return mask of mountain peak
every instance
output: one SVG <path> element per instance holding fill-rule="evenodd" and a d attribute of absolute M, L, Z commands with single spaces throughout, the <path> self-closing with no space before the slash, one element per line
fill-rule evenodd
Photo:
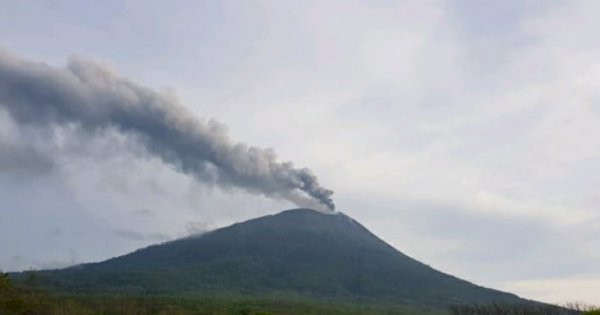
<path fill-rule="evenodd" d="M 278 213 L 271 215 L 272 216 L 327 216 L 336 215 L 340 212 L 325 212 L 314 209 L 308 208 L 294 208 L 292 209 L 284 210 Z"/>
<path fill-rule="evenodd" d="M 280 213 L 273 214 L 273 216 L 330 216 L 328 217 L 334 216 L 338 216 L 340 215 L 347 216 L 341 212 L 337 211 L 322 211 L 310 208 L 293 208 L 295 209 L 290 209 L 279 212 Z"/>
<path fill-rule="evenodd" d="M 294 219 L 311 218 L 319 220 L 344 220 L 349 221 L 353 223 L 358 224 L 354 219 L 342 212 L 338 211 L 322 211 L 310 208 L 296 208 L 292 209 L 284 210 L 278 213 L 271 215 L 270 216 L 274 217 L 285 217 L 290 219 Z M 261 219 L 269 217 L 269 216 L 264 216 L 255 219 Z"/>
<path fill-rule="evenodd" d="M 277 214 L 275 215 L 288 214 L 294 213 L 313 214 L 326 214 L 323 212 L 315 209 L 309 208 L 294 208 L 292 209 L 284 210 L 280 212 Z"/>

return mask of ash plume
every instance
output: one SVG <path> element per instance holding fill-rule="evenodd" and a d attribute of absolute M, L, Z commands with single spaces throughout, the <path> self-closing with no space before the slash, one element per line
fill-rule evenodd
<path fill-rule="evenodd" d="M 65 68 L 56 68 L 43 63 L 24 60 L 0 50 L 0 107 L 4 108 L 17 124 L 43 129 L 58 126 L 74 126 L 87 133 L 96 134 L 111 128 L 133 137 L 142 143 L 147 152 L 184 173 L 192 176 L 200 181 L 224 188 L 233 187 L 272 198 L 289 200 L 300 206 L 307 206 L 333 211 L 332 191 L 322 187 L 313 173 L 307 168 L 295 168 L 291 162 L 279 162 L 274 151 L 234 142 L 229 137 L 224 126 L 212 120 L 205 121 L 195 117 L 176 100 L 118 76 L 106 68 L 93 62 L 75 58 L 70 59 Z"/>

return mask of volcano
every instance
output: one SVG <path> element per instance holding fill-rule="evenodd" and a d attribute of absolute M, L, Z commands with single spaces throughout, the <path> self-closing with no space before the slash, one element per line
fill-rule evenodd
<path fill-rule="evenodd" d="M 390 301 L 395 303 L 438 306 L 465 303 L 521 303 L 526 302 L 516 295 L 482 287 L 441 272 L 406 255 L 384 242 L 355 220 L 342 213 L 326 214 L 310 209 L 293 209 L 235 224 L 200 235 L 152 246 L 102 262 L 80 265 L 60 270 L 40 271 L 38 279 L 42 285 L 70 292 L 116 292 L 134 294 L 194 294 L 224 292 L 259 294 L 281 293 L 323 298 L 381 301 Z"/>

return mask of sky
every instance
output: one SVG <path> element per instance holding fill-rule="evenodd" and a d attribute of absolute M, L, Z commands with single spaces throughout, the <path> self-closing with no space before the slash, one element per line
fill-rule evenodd
<path fill-rule="evenodd" d="M 600 40 L 595 31 L 600 28 L 600 1 L 333 1 L 6 1 L 0 0 L 0 54 L 46 64 L 58 70 L 78 59 L 97 64 L 180 105 L 194 119 L 214 119 L 223 125 L 231 139 L 261 148 L 273 148 L 280 161 L 293 161 L 295 166 L 311 168 L 323 186 L 333 190 L 337 209 L 351 216 L 401 251 L 442 271 L 482 285 L 513 292 L 527 298 L 560 303 L 577 300 L 600 305 L 600 195 L 597 188 L 600 184 L 600 105 Z M 103 260 L 141 247 L 296 207 L 284 198 L 271 198 L 234 187 L 207 184 L 150 154 L 134 139 L 114 130 L 83 137 L 71 127 L 43 132 L 23 125 L 2 103 L 0 117 L 0 269 L 7 271 L 61 267 L 77 263 Z"/>

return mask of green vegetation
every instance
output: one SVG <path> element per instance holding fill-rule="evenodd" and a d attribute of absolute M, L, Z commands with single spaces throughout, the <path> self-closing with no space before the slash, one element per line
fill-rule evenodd
<path fill-rule="evenodd" d="M 209 315 L 267 315 L 284 314 L 288 315 L 327 314 L 341 314 L 435 315 L 600 315 L 600 308 L 580 303 L 570 303 L 563 307 L 533 302 L 522 304 L 503 304 L 499 303 L 464 305 L 453 305 L 447 309 L 391 304 L 373 300 L 352 301 L 348 300 L 311 298 L 304 296 L 285 294 L 255 295 L 245 295 L 226 293 L 217 294 L 159 295 L 78 294 L 52 293 L 36 287 L 36 282 L 39 278 L 36 272 L 27 272 L 25 281 L 21 287 L 14 287 L 8 275 L 0 272 L 0 315 L 37 315 L 97 314 L 102 315 L 173 314 L 184 315 L 188 314 Z"/>
<path fill-rule="evenodd" d="M 575 315 L 580 313 L 572 310 L 553 305 L 548 305 L 540 303 L 522 304 L 503 304 L 491 303 L 493 304 L 477 305 L 469 305 L 451 306 L 450 311 L 452 315 L 519 315 L 523 314 L 532 315 Z"/>
<path fill-rule="evenodd" d="M 126 315 L 141 314 L 166 314 L 248 315 L 287 314 L 291 315 L 318 314 L 390 314 L 440 315 L 446 312 L 413 307 L 369 304 L 361 304 L 339 301 L 330 301 L 310 299 L 294 296 L 276 295 L 262 296 L 222 295 L 209 295 L 176 297 L 172 296 L 137 296 L 50 294 L 40 289 L 16 287 L 12 286 L 7 275 L 1 274 L 0 279 L 0 315 L 13 315 L 38 314 L 42 315 L 91 314 L 101 314 L 105 315 L 114 314 Z"/>
<path fill-rule="evenodd" d="M 455 305 L 449 307 L 450 313 L 453 315 L 596 315 L 600 314 L 600 308 L 580 303 L 570 303 L 565 306 L 561 306 L 538 303 L 516 304 L 511 304 L 491 303 L 489 304 Z"/>
<path fill-rule="evenodd" d="M 600 307 L 580 302 L 571 302 L 573 303 L 568 303 L 565 307 L 578 313 L 578 314 L 589 315 L 600 315 Z"/>
<path fill-rule="evenodd" d="M 13 286 L 8 275 L 0 272 L 0 314 L 37 314 L 39 310 L 42 310 L 47 303 L 48 299 L 46 296 L 38 294 L 35 290 L 19 288 Z"/>

